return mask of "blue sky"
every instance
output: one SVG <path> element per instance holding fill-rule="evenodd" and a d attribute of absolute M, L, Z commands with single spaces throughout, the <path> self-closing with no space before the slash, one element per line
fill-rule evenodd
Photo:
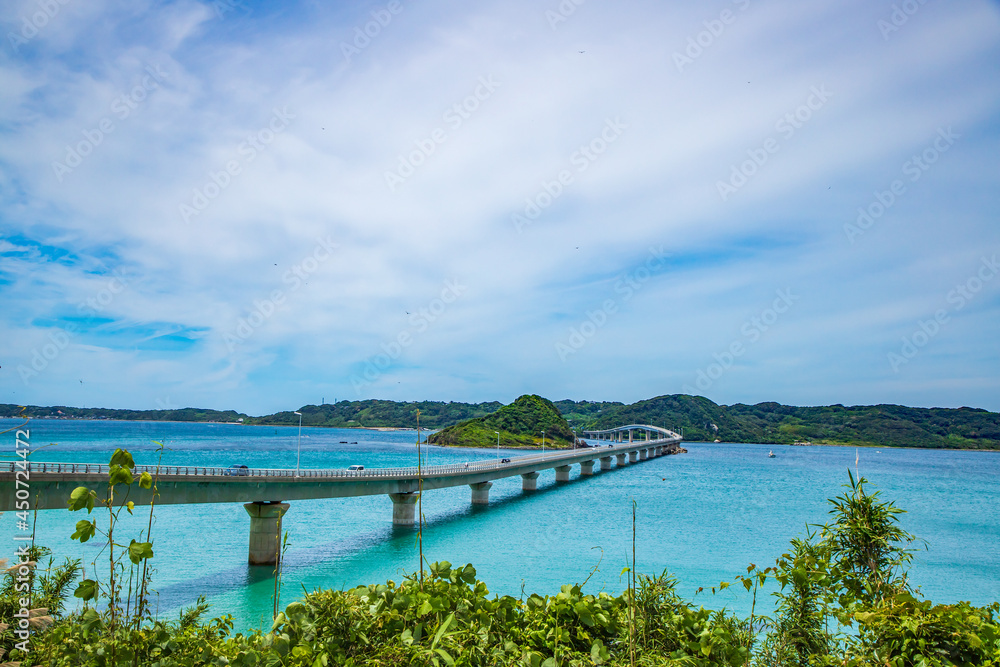
<path fill-rule="evenodd" d="M 893 403 L 1000 410 L 1000 224 L 1000 7 L 996 2 L 833 1 L 593 2 L 377 3 L 13 0 L 0 6 L 4 41 L 0 54 L 0 402 L 141 408 L 200 406 L 260 413 L 337 399 L 511 400 L 526 391 L 561 398 L 632 401 L 668 393 L 699 393 L 721 403 L 773 401 L 799 405 Z"/>

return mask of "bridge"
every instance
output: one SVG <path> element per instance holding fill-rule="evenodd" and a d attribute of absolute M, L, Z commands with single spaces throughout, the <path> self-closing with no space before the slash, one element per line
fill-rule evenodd
<path fill-rule="evenodd" d="M 680 441 L 682 436 L 673 431 L 660 427 L 645 425 L 628 425 L 602 430 L 594 430 L 584 431 L 585 437 L 602 441 L 623 442 L 647 442 L 657 438 L 662 439 L 671 439 L 675 438 Z"/>
<path fill-rule="evenodd" d="M 572 466 L 579 465 L 581 476 L 593 476 L 596 462 L 605 471 L 676 452 L 682 439 L 677 433 L 663 428 L 645 425 L 630 425 L 602 431 L 585 431 L 583 436 L 609 443 L 605 445 L 532 454 L 510 458 L 508 463 L 497 460 L 433 466 L 355 470 L 333 469 L 247 469 L 234 476 L 233 469 L 197 466 L 134 466 L 134 476 L 147 472 L 155 477 L 156 505 L 242 502 L 250 517 L 249 564 L 273 565 L 278 557 L 282 516 L 290 509 L 288 501 L 386 494 L 392 501 L 392 520 L 394 525 L 414 525 L 416 503 L 422 491 L 465 485 L 470 487 L 472 505 L 488 505 L 493 480 L 521 475 L 523 491 L 535 491 L 541 471 L 554 469 L 556 482 L 569 482 Z M 108 464 L 12 462 L 0 466 L 0 512 L 18 509 L 65 509 L 72 490 L 81 486 L 94 490 L 100 498 L 107 496 Z M 136 484 L 131 487 L 127 499 L 137 506 L 152 503 L 154 490 L 142 489 Z"/>

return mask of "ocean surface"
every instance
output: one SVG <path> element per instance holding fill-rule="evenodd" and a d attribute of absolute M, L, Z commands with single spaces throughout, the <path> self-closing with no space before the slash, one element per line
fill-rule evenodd
<path fill-rule="evenodd" d="M 749 595 L 731 589 L 716 595 L 694 593 L 745 572 L 749 562 L 765 567 L 786 550 L 788 541 L 828 518 L 828 498 L 841 494 L 855 463 L 855 448 L 686 443 L 687 454 L 659 458 L 581 479 L 576 465 L 570 482 L 556 485 L 553 470 L 542 472 L 536 493 L 522 493 L 520 476 L 494 482 L 488 507 L 471 507 L 468 486 L 425 492 L 424 550 L 428 559 L 473 564 L 494 594 L 557 593 L 561 584 L 588 581 L 584 590 L 618 592 L 626 587 L 620 574 L 632 544 L 631 501 L 636 502 L 637 568 L 644 573 L 668 571 L 679 579 L 679 593 L 708 607 L 749 611 Z M 967 600 L 980 605 L 1000 600 L 1000 453 L 904 449 L 860 449 L 857 471 L 903 510 L 902 527 L 924 540 L 910 574 L 924 595 L 938 603 Z M 160 616 L 172 616 L 204 594 L 216 615 L 232 614 L 237 630 L 270 626 L 273 587 L 272 568 L 247 566 L 249 519 L 241 503 L 157 506 L 153 527 L 156 604 Z M 392 527 L 391 502 L 387 496 L 294 501 L 283 523 L 289 535 L 281 602 L 286 605 L 309 590 L 397 580 L 417 569 L 416 529 Z M 161 442 L 163 464 L 295 468 L 298 428 L 186 423 L 34 420 L 29 424 L 33 461 L 106 463 L 116 447 L 129 448 L 138 464 L 156 464 Z M 301 468 L 415 466 L 415 432 L 302 428 Z M 58 555 L 82 558 L 91 575 L 100 545 L 93 541 L 82 545 L 68 539 L 84 513 L 50 509 L 37 514 L 36 539 Z M 428 465 L 496 458 L 496 449 L 481 450 L 423 447 Z M 137 538 L 149 520 L 147 506 L 117 528 L 122 539 Z M 14 513 L 0 515 L 0 536 L 13 554 Z M 0 459 L 13 459 L 14 431 L 0 435 Z M 0 420 L 0 431 L 19 423 L 14 420 Z"/>

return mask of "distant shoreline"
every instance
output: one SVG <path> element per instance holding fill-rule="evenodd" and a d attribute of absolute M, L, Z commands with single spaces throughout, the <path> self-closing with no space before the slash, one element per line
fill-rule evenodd
<path fill-rule="evenodd" d="M 0 420 L 21 421 L 79 421 L 102 422 L 139 423 L 166 423 L 189 424 L 219 424 L 245 426 L 286 426 L 292 428 L 297 428 L 299 424 L 273 423 L 249 423 L 237 421 L 191 420 L 149 419 L 88 418 L 84 417 L 16 417 L 0 417 Z M 385 431 L 416 431 L 414 427 L 343 426 L 316 425 L 302 424 L 303 428 L 334 428 Z M 421 428 L 421 431 L 438 430 Z"/>
<path fill-rule="evenodd" d="M 298 424 L 273 423 L 255 424 L 236 421 L 190 420 L 144 419 L 89 418 L 88 417 L 0 417 L 0 420 L 36 422 L 64 421 L 108 422 L 123 423 L 162 423 L 185 424 L 208 424 L 259 427 L 279 427 L 298 428 Z M 302 428 L 332 428 L 359 430 L 368 430 L 384 432 L 401 431 L 417 431 L 414 427 L 339 426 L 319 425 L 311 425 L 303 424 Z M 433 428 L 421 428 L 421 432 L 433 432 L 441 429 Z"/>
<path fill-rule="evenodd" d="M 867 405 L 790 406 L 772 402 L 749 404 L 718 405 L 706 397 L 687 394 L 669 394 L 630 403 L 540 399 L 557 411 L 571 429 L 636 424 L 672 425 L 684 429 L 687 442 L 710 442 L 716 438 L 743 444 L 789 445 L 788 440 L 809 441 L 840 447 L 936 449 L 963 451 L 1000 451 L 1000 413 L 977 408 L 920 408 L 889 404 Z M 420 422 L 430 432 L 475 423 L 498 411 L 511 408 L 496 401 L 473 403 L 457 401 L 393 401 L 379 398 L 304 405 L 296 410 L 304 415 L 301 421 L 290 409 L 256 416 L 239 411 L 191 407 L 156 410 L 138 410 L 96 407 L 43 406 L 0 403 L 0 410 L 8 419 L 57 420 L 192 424 L 216 424 L 292 428 L 300 426 L 380 432 L 414 432 L 418 409 Z M 43 421 L 33 427 L 44 428 Z"/>
<path fill-rule="evenodd" d="M 682 440 L 686 444 L 701 444 L 705 445 L 730 444 L 769 446 L 808 447 L 833 447 L 877 449 L 898 449 L 982 452 L 1000 453 L 1000 448 L 938 447 L 923 447 L 900 445 L 861 444 L 845 443 L 811 443 L 807 445 L 795 445 L 791 443 L 738 442 L 734 441 L 716 442 L 700 440 Z M 99 419 L 72 417 L 33 417 L 28 419 L 29 423 L 33 421 L 76 421 L 130 423 L 216 424 L 224 425 L 297 428 L 298 424 L 248 424 L 241 422 L 199 421 L 188 421 L 153 419 Z M 385 432 L 407 431 L 415 432 L 416 428 L 412 427 L 303 425 L 303 428 L 331 428 Z M 503 449 L 543 450 L 540 445 L 524 445 L 513 447 L 503 447 Z M 477 448 L 472 446 L 456 445 L 442 445 L 431 443 L 423 443 L 432 446 L 456 448 Z M 25 421 L 25 417 L 0 417 L 0 420 Z M 545 449 L 560 450 L 568 450 L 570 447 L 555 447 L 546 445 Z M 421 428 L 421 432 L 431 433 L 441 429 L 426 429 Z M 599 450 L 600 445 L 590 447 Z"/>
<path fill-rule="evenodd" d="M 790 443 L 774 443 L 740 442 L 729 441 L 719 442 L 684 440 L 685 444 L 703 444 L 707 445 L 740 444 L 767 446 L 810 447 L 835 447 L 877 449 L 907 449 L 927 451 L 954 451 L 987 452 L 996 453 L 1000 452 L 1000 448 L 978 448 L 956 447 L 922 447 L 899 445 L 860 444 L 838 443 L 811 443 L 807 445 L 794 445 Z"/>

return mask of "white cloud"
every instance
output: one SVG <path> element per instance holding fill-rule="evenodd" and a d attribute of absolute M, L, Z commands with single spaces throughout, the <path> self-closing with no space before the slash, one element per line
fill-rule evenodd
<path fill-rule="evenodd" d="M 795 383 L 815 378 L 814 400 L 850 403 L 859 395 L 897 402 L 928 401 L 928 390 L 909 392 L 887 375 L 873 375 L 867 360 L 896 344 L 896 329 L 947 288 L 951 267 L 999 244 L 995 187 L 997 11 L 990 3 L 926 7 L 887 42 L 875 24 L 889 9 L 861 3 L 751 5 L 681 74 L 671 57 L 722 10 L 678 5 L 583 6 L 553 31 L 540 7 L 524 3 L 467 8 L 409 4 L 348 64 L 339 45 L 370 18 L 362 11 L 323 12 L 305 5 L 274 18 L 262 7 L 217 17 L 205 3 L 131 4 L 72 4 L 20 53 L 0 59 L 2 226 L 11 239 L 0 250 L 32 240 L 76 251 L 80 264 L 61 264 L 43 256 L 6 262 L 2 290 L 12 307 L 0 327 L 13 336 L 14 370 L 47 333 L 37 321 L 64 316 L 120 267 L 137 277 L 107 310 L 118 328 L 157 326 L 208 331 L 183 351 L 153 350 L 136 334 L 135 349 L 83 344 L 28 388 L 14 374 L 0 377 L 4 393 L 46 404 L 87 369 L 108 368 L 88 389 L 93 402 L 147 406 L 161 392 L 183 402 L 264 411 L 330 394 L 352 397 L 352 371 L 407 326 L 407 313 L 432 301 L 445 278 L 462 280 L 470 288 L 371 388 L 372 396 L 485 400 L 527 389 L 556 397 L 633 399 L 677 390 L 775 289 L 792 284 L 812 298 L 714 389 L 716 400 L 795 400 Z M 663 243 L 678 259 L 567 364 L 552 352 L 555 341 L 610 293 L 609 278 L 632 269 L 649 245 Z M 954 126 L 964 137 L 852 248 L 842 229 L 943 126 Z M 517 234 L 510 218 L 565 168 L 574 179 L 533 224 Z M 772 136 L 781 148 L 726 202 L 716 184 Z M 232 355 L 223 337 L 276 289 L 287 298 Z M 439 127 L 447 137 L 393 193 L 384 175 Z M 584 172 L 570 158 L 616 116 L 629 126 Z M 179 210 L 236 159 L 240 173 L 187 225 Z M 104 121 L 114 128 L 60 183 L 51 167 Z M 815 85 L 834 93 L 791 137 L 774 124 L 804 103 Z M 1000 407 L 983 383 L 942 384 L 940 401 Z M 328 235 L 340 248 L 297 286 L 285 278 Z M 456 128 L 444 114 L 475 91 L 482 76 L 500 83 Z M 276 108 L 295 117 L 250 159 L 244 142 L 267 129 Z M 956 362 L 925 355 L 910 366 L 951 378 Z M 948 334 L 973 346 L 984 344 L 983 333 L 957 319 Z M 863 392 L 843 374 L 846 367 L 872 379 Z M 995 352 L 979 370 L 983 378 L 997 371 Z M 983 299 L 989 317 L 997 317 L 996 302 Z"/>

